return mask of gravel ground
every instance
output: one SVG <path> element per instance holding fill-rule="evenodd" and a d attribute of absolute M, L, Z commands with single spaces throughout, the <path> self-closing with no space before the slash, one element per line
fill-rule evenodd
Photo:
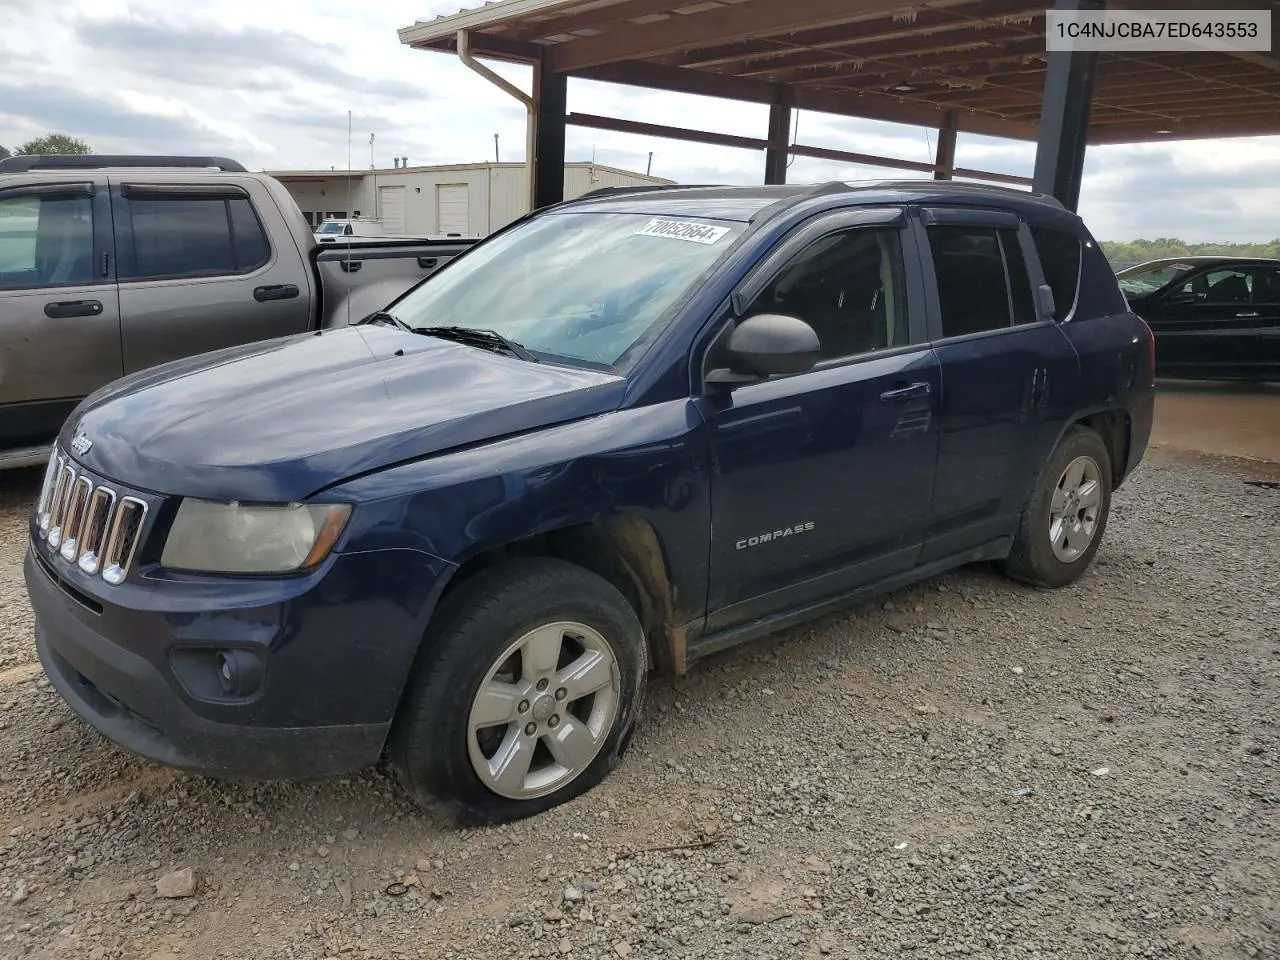
<path fill-rule="evenodd" d="M 0 476 L 0 955 L 48 958 L 483 958 L 1152 957 L 1280 957 L 1280 491 L 1244 484 L 1240 465 L 1152 459 L 1117 496 L 1110 531 L 1093 571 L 1071 589 L 1043 593 L 1008 583 L 986 568 L 971 568 L 711 660 L 684 679 L 653 684 L 647 723 L 621 767 L 603 786 L 565 807 L 515 826 L 460 833 L 423 819 L 380 774 L 303 784 L 218 783 L 174 773 L 118 752 L 71 716 L 35 670 L 20 578 L 26 505 L 35 494 L 36 476 Z"/>

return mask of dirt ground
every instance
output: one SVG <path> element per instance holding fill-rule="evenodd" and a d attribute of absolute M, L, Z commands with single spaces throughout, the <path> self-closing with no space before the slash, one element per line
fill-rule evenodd
<path fill-rule="evenodd" d="M 1259 385 L 1182 381 L 1168 381 L 1160 383 L 1152 445 L 1157 449 L 1192 451 L 1214 455 L 1280 462 L 1280 384 Z"/>
<path fill-rule="evenodd" d="M 34 661 L 20 568 L 36 474 L 0 475 L 0 957 L 90 960 L 401 958 L 870 958 L 893 957 L 1108 958 L 1113 956 L 1280 959 L 1280 489 L 1280 463 L 1191 455 L 1183 447 L 1258 458 L 1276 441 L 1249 418 L 1275 415 L 1277 396 L 1166 388 L 1158 401 L 1157 449 L 1115 499 L 1112 521 L 1093 569 L 1074 587 L 1041 592 L 1007 582 L 987 566 L 972 567 L 712 659 L 681 680 L 655 680 L 638 740 L 612 778 L 576 802 L 515 826 L 464 832 L 423 818 L 379 772 L 312 783 L 223 783 L 178 774 L 124 754 L 85 728 L 47 687 Z M 190 868 L 191 896 L 159 898 L 157 881 Z"/>

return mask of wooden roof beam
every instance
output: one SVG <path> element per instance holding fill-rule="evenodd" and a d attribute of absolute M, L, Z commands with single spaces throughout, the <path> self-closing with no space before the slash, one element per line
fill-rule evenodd
<path fill-rule="evenodd" d="M 599 6 L 584 10 L 573 10 L 540 20 L 530 19 L 519 21 L 512 26 L 513 34 L 525 40 L 535 40 L 587 31 L 597 31 L 603 28 L 631 25 L 635 20 L 669 14 L 675 8 L 690 6 L 695 0 L 623 0 L 606 6 Z"/>
<path fill-rule="evenodd" d="M 547 49 L 548 67 L 557 72 L 572 72 L 621 60 L 642 60 L 697 47 L 847 24 L 885 13 L 886 0 L 751 0 L 742 4 L 674 17 L 668 20 L 556 45 Z M 931 6 L 957 6 L 965 0 L 932 0 Z"/>
<path fill-rule="evenodd" d="M 779 86 L 753 79 L 724 76 L 705 71 L 677 68 L 643 61 L 608 64 L 579 71 L 574 76 L 598 81 L 764 104 L 773 103 Z M 891 96 L 881 96 L 871 92 L 795 88 L 795 108 L 851 117 L 929 127 L 940 127 L 943 117 L 943 108 L 929 103 L 911 104 Z M 999 137 L 1018 139 L 1035 139 L 1035 125 L 1008 122 L 996 117 L 973 116 L 961 126 L 966 131 Z"/>
<path fill-rule="evenodd" d="M 851 89 L 868 89 L 885 88 L 902 83 L 914 84 L 953 83 L 957 89 L 970 82 L 981 82 L 995 71 L 963 71 L 959 68 L 972 64 L 976 67 L 988 64 L 999 64 L 1021 61 L 1027 57 L 1044 54 L 1038 48 L 1043 45 L 1033 41 L 1004 53 L 995 48 L 988 54 L 970 50 L 947 52 L 919 61 L 881 61 L 877 58 L 865 60 L 860 69 L 830 69 L 790 73 L 784 76 L 771 79 L 800 86 L 838 79 Z M 1035 69 L 1043 73 L 1044 65 L 1041 61 Z"/>
<path fill-rule="evenodd" d="M 739 76 L 764 76 L 779 83 L 836 72 L 849 73 L 849 64 L 858 64 L 854 71 L 861 72 L 869 67 L 900 71 L 910 69 L 921 61 L 931 65 L 936 55 L 937 61 L 948 65 L 989 62 L 996 59 L 1015 59 L 1027 55 L 1044 53 L 1044 40 L 1022 40 L 1018 38 L 980 35 L 974 38 L 950 36 L 932 44 L 923 44 L 917 38 L 906 38 L 866 49 L 862 54 L 850 54 L 839 62 L 779 69 L 746 70 L 738 72 Z"/>
<path fill-rule="evenodd" d="M 791 35 L 784 40 L 757 39 L 691 51 L 676 55 L 674 65 L 724 68 L 725 72 L 735 73 L 766 60 L 778 60 L 781 67 L 821 64 L 827 56 L 839 59 L 850 54 L 850 48 L 911 37 L 917 38 L 974 29 L 984 24 L 994 24 L 1004 17 L 1025 14 L 1043 16 L 1042 4 L 1020 0 L 985 0 L 962 12 L 949 8 L 920 10 L 911 25 L 901 24 L 887 15 L 865 21 L 866 33 L 851 34 L 848 25 Z"/>

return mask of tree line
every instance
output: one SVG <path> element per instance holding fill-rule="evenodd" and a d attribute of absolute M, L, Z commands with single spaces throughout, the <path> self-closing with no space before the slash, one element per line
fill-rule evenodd
<path fill-rule="evenodd" d="M 1218 242 L 1190 243 L 1174 238 L 1159 238 L 1154 240 L 1142 239 L 1124 242 L 1102 241 L 1101 245 L 1109 261 L 1114 265 L 1135 264 L 1151 260 L 1202 255 L 1207 256 L 1228 256 L 1274 258 L 1280 259 L 1280 238 L 1266 243 L 1240 243 Z"/>
<path fill-rule="evenodd" d="M 65 134 L 54 133 L 33 139 L 10 150 L 0 143 L 0 159 L 13 155 L 69 154 L 82 155 L 92 154 L 93 150 L 85 141 Z"/>

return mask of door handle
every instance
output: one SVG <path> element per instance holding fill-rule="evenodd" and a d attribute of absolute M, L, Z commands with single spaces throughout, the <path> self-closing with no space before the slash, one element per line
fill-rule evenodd
<path fill-rule="evenodd" d="M 1240 312 L 1236 314 L 1236 318 L 1257 318 L 1261 316 L 1260 312 L 1254 311 L 1248 312 Z"/>
<path fill-rule="evenodd" d="M 84 317 L 100 315 L 103 311 L 103 304 L 96 300 L 81 300 L 77 301 L 53 302 L 45 304 L 44 311 L 45 315 L 50 318 Z"/>
<path fill-rule="evenodd" d="M 275 300 L 292 299 L 299 296 L 299 287 L 294 284 L 276 284 L 256 287 L 253 292 L 254 299 L 259 302 L 263 302 Z"/>
<path fill-rule="evenodd" d="M 905 400 L 928 396 L 931 391 L 929 382 L 916 382 L 901 387 L 885 391 L 880 394 L 881 401 L 890 402 Z"/>

